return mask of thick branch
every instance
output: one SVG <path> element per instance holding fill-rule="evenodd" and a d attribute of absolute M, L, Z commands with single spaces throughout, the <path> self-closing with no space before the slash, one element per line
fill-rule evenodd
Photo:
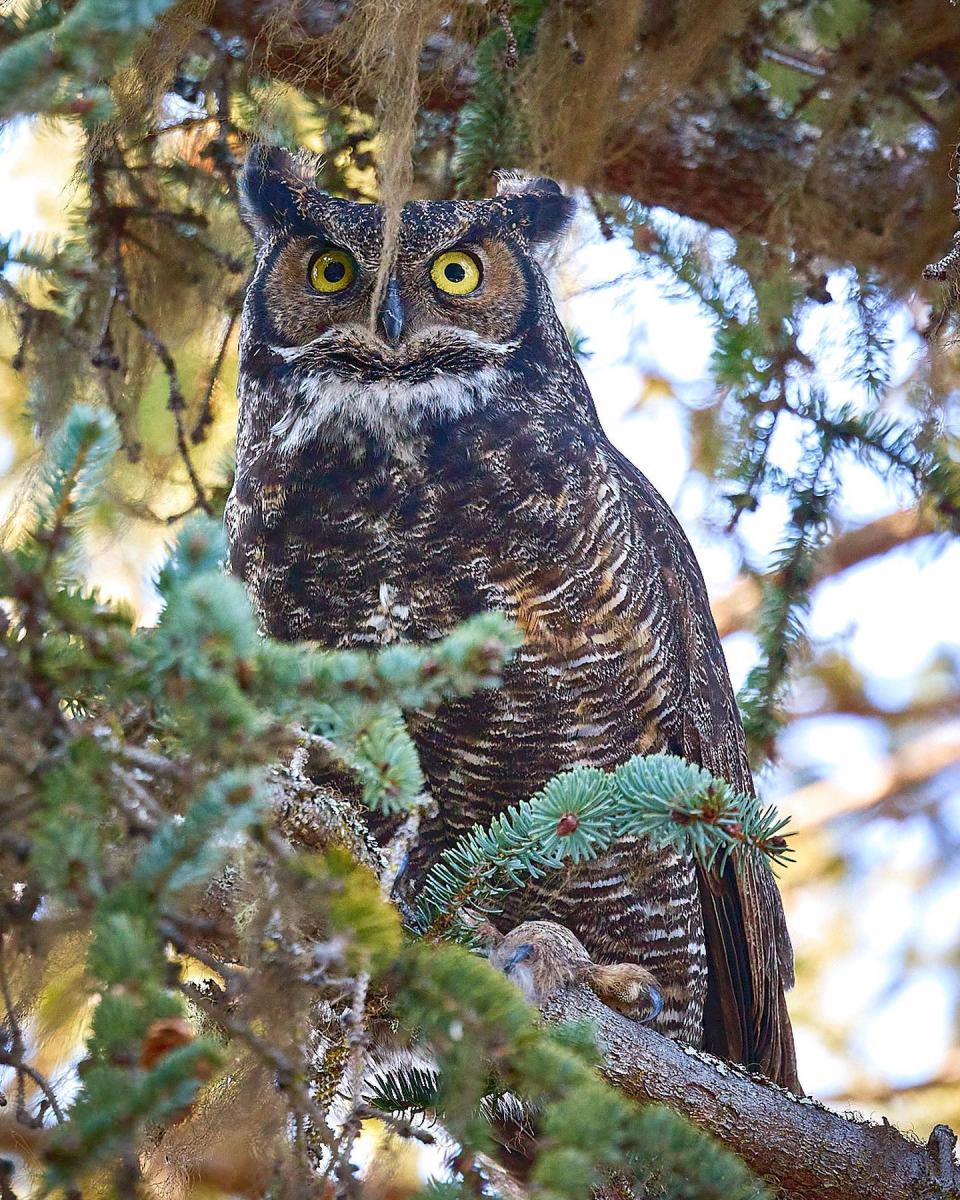
<path fill-rule="evenodd" d="M 898 547 L 935 531 L 935 520 L 932 511 L 912 508 L 891 513 L 860 527 L 838 535 L 823 551 L 819 558 L 813 583 L 818 583 L 872 558 L 881 556 Z M 711 605 L 719 633 L 722 637 L 748 627 L 759 609 L 762 597 L 760 581 L 755 576 L 743 575 L 736 581 L 728 592 Z M 779 579 L 776 575 L 772 577 L 774 583 Z"/>
<path fill-rule="evenodd" d="M 336 47 L 326 40 L 343 19 L 348 7 L 337 0 L 217 0 L 209 24 L 226 36 L 238 36 L 252 44 L 252 66 L 266 74 L 327 97 L 350 87 L 357 63 L 337 57 Z M 422 55 L 422 107 L 432 111 L 457 111 L 466 100 L 474 78 L 471 48 L 438 32 L 427 40 Z M 369 101 L 371 97 L 358 96 L 359 101 Z"/>
<path fill-rule="evenodd" d="M 603 1074 L 624 1093 L 641 1102 L 662 1103 L 707 1130 L 741 1156 L 756 1173 L 776 1187 L 782 1200 L 955 1200 L 960 1194 L 960 1172 L 953 1159 L 954 1136 L 943 1126 L 936 1127 L 926 1148 L 887 1124 L 877 1125 L 835 1113 L 810 1100 L 804 1100 L 710 1056 L 684 1047 L 608 1009 L 587 988 L 577 985 L 559 990 L 540 1007 L 548 1021 L 592 1021 L 598 1032 Z"/>
<path fill-rule="evenodd" d="M 723 107 L 695 96 L 677 105 L 665 121 L 624 131 L 622 149 L 606 164 L 603 185 L 615 192 L 633 196 L 646 204 L 662 206 L 737 235 L 746 232 L 786 245 L 793 237 L 805 252 L 836 262 L 851 262 L 883 270 L 901 279 L 915 281 L 923 265 L 926 248 L 948 244 L 953 229 L 946 175 L 948 161 L 931 154 L 894 158 L 860 131 L 842 133 L 822 155 L 819 132 L 801 122 L 787 120 L 763 108 L 747 112 L 735 105 Z M 899 236 L 892 218 L 897 213 Z"/>
<path fill-rule="evenodd" d="M 739 233 L 747 230 L 782 244 L 794 240 L 806 253 L 883 270 L 895 278 L 915 282 L 924 264 L 942 253 L 954 230 L 947 183 L 956 112 L 943 113 L 941 147 L 929 152 L 895 153 L 856 128 L 824 141 L 821 131 L 799 119 L 782 116 L 762 104 L 718 103 L 715 94 L 692 93 L 615 131 L 612 152 L 604 155 L 599 178 L 583 181 Z M 218 0 L 210 23 L 223 34 L 241 36 L 252 43 L 256 68 L 324 95 L 341 86 L 352 65 L 318 53 L 318 42 L 338 25 L 344 6 L 328 0 Z M 456 113 L 466 100 L 474 76 L 470 48 L 438 33 L 425 46 L 422 108 Z"/>

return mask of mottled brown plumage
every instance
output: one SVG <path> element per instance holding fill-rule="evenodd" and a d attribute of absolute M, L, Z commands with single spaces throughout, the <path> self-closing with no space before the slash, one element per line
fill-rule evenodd
<path fill-rule="evenodd" d="M 598 964 L 593 962 L 581 943 L 569 929 L 553 921 L 532 921 L 516 926 L 504 936 L 491 927 L 488 939 L 489 957 L 492 964 L 512 979 L 531 1003 L 541 1006 L 558 991 L 576 982 L 585 983 L 609 1007 L 635 1020 L 654 1020 L 661 1010 L 662 1000 L 657 980 L 647 969 L 635 963 Z"/>
<path fill-rule="evenodd" d="M 509 179 L 496 199 L 474 202 L 417 202 L 404 208 L 394 279 L 375 329 L 366 320 L 380 253 L 380 210 L 322 196 L 294 162 L 261 150 L 249 161 L 243 188 L 259 251 L 243 317 L 237 476 L 227 515 L 233 569 L 248 583 L 265 629 L 280 638 L 312 638 L 332 646 L 377 645 L 398 638 L 428 642 L 478 610 L 501 609 L 521 626 L 526 640 L 499 688 L 450 702 L 434 715 L 410 714 L 409 721 L 440 814 L 428 825 L 407 875 L 412 887 L 435 855 L 476 823 L 529 796 L 557 772 L 576 763 L 611 768 L 638 752 L 682 754 L 746 791 L 752 789 L 742 730 L 700 572 L 686 537 L 654 487 L 607 441 L 555 311 L 534 250 L 559 234 L 571 206 L 552 182 Z M 791 952 L 777 889 L 767 868 L 730 866 L 710 879 L 689 856 L 623 839 L 598 861 L 530 885 L 512 897 L 499 927 L 548 918 L 572 929 L 596 964 L 637 963 L 653 974 L 664 999 L 655 1027 L 797 1085 L 783 989 L 792 982 Z M 444 295 L 430 276 L 435 257 L 451 247 L 469 253 L 482 278 L 469 295 Z M 348 254 L 356 275 L 342 293 L 318 295 L 308 281 L 316 254 L 331 246 Z"/>

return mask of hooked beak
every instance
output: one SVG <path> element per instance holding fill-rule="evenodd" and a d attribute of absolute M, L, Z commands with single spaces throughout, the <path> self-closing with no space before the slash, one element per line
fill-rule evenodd
<path fill-rule="evenodd" d="M 398 284 L 395 277 L 391 277 L 388 282 L 386 290 L 379 314 L 379 319 L 384 332 L 391 345 L 396 345 L 399 340 L 403 326 L 403 310 L 400 298 Z"/>

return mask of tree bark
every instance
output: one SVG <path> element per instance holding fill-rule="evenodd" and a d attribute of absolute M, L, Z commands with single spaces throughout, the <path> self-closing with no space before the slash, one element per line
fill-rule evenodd
<path fill-rule="evenodd" d="M 954 1159 L 955 1135 L 943 1125 L 934 1128 L 926 1147 L 887 1124 L 875 1124 L 861 1118 L 840 1115 L 809 1099 L 800 1099 L 773 1084 L 718 1059 L 669 1040 L 605 1007 L 587 987 L 573 984 L 540 1001 L 542 1014 L 551 1022 L 588 1020 L 597 1028 L 604 1077 L 639 1103 L 661 1103 L 708 1131 L 741 1156 L 756 1174 L 777 1188 L 781 1200 L 956 1200 L 960 1195 L 960 1171 Z"/>
<path fill-rule="evenodd" d="M 808 256 L 882 271 L 897 282 L 916 286 L 923 266 L 949 245 L 954 226 L 948 157 L 939 150 L 896 157 L 859 130 L 845 131 L 821 154 L 821 135 L 813 125 L 780 117 L 763 107 L 746 111 L 734 102 L 721 107 L 695 96 L 681 99 L 661 121 L 624 131 L 622 145 L 605 167 L 601 185 L 612 191 L 632 196 L 650 206 L 662 206 L 736 235 L 751 233 L 782 246 L 796 246 Z"/>
<path fill-rule="evenodd" d="M 743 1159 L 754 1172 L 777 1189 L 778 1200 L 960 1200 L 960 1169 L 954 1159 L 955 1136 L 944 1126 L 935 1127 L 926 1146 L 888 1125 L 833 1112 L 810 1098 L 801 1099 L 782 1088 L 735 1065 L 673 1041 L 605 1006 L 590 989 L 578 983 L 556 985 L 575 974 L 559 970 L 546 974 L 537 999 L 542 1016 L 550 1022 L 588 1021 L 596 1028 L 603 1076 L 637 1103 L 661 1103 L 715 1136 Z M 280 831 L 296 844 L 319 847 L 339 843 L 376 869 L 382 869 L 364 831 L 358 826 L 348 801 L 309 782 L 305 774 L 306 750 L 273 775 L 273 805 Z M 0 1149 L 13 1146 L 0 1128 Z"/>

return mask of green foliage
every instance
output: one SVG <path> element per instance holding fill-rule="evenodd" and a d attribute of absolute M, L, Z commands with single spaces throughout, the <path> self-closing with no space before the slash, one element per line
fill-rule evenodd
<path fill-rule="evenodd" d="M 65 528 L 75 514 L 91 504 L 103 482 L 106 469 L 117 447 L 114 425 L 102 413 L 84 406 L 73 409 L 53 443 L 46 461 L 36 519 L 36 531 L 39 539 L 53 537 Z"/>
<path fill-rule="evenodd" d="M 346 851 L 334 846 L 321 858 L 314 855 L 302 856 L 294 867 L 294 878 L 298 870 L 303 872 L 304 881 L 314 888 L 319 885 L 321 893 L 318 898 L 326 909 L 330 930 L 334 936 L 341 936 L 346 942 L 345 963 L 353 971 L 383 971 L 391 964 L 400 948 L 402 939 L 400 919 L 396 909 L 382 902 L 379 884 L 371 871 L 357 865 Z"/>
<path fill-rule="evenodd" d="M 868 23 L 871 11 L 871 7 L 867 0 L 816 0 L 811 9 L 812 26 L 818 37 L 831 47 L 840 45 L 844 40 L 852 36 Z"/>
<path fill-rule="evenodd" d="M 262 639 L 241 585 L 222 574 L 222 533 L 207 517 L 189 520 L 157 582 L 164 608 L 156 626 L 140 631 L 64 581 L 84 514 L 117 446 L 108 420 L 80 408 L 51 443 L 34 529 L 0 560 L 7 621 L 3 634 L 4 700 L 32 715 L 22 727 L 11 721 L 3 763 L 16 766 L 22 801 L 0 847 L 0 867 L 44 902 L 23 911 L 32 946 L 65 926 L 86 941 L 84 980 L 92 1011 L 72 1100 L 55 1108 L 58 1120 L 42 1159 L 46 1183 L 69 1191 L 94 1169 L 106 1170 L 121 1191 L 151 1131 L 189 1118 L 211 1073 L 227 1070 L 239 1046 L 259 1059 L 289 1097 L 293 1117 L 320 1131 L 327 1119 L 306 1083 L 327 1094 L 305 1036 L 291 1056 L 268 1041 L 278 993 L 294 1028 L 314 1022 L 317 998 L 343 1005 L 345 985 L 355 998 L 344 1020 L 360 1020 L 372 976 L 383 990 L 366 1003 L 383 1006 L 434 1067 L 412 1061 L 378 1077 L 363 1102 L 391 1118 L 438 1116 L 461 1146 L 457 1169 L 471 1188 L 477 1154 L 495 1146 L 497 1112 L 509 1092 L 537 1113 L 538 1145 L 532 1176 L 533 1194 L 543 1200 L 579 1200 L 613 1168 L 640 1178 L 671 1178 L 631 1105 L 597 1078 L 592 1031 L 581 1026 L 544 1031 L 511 982 L 459 947 L 404 941 L 399 912 L 384 899 L 379 878 L 341 844 L 294 847 L 274 829 L 270 767 L 306 726 L 308 741 L 355 778 L 362 802 L 390 816 L 420 802 L 424 779 L 402 715 L 496 684 L 518 634 L 499 614 L 482 614 L 430 646 L 395 645 L 378 652 L 325 651 Z M 446 856 L 432 876 L 413 923 L 459 922 L 464 903 L 480 908 L 531 876 L 593 856 L 618 830 L 665 842 L 686 839 L 709 864 L 732 852 L 780 854 L 773 815 L 678 759 L 635 759 L 613 774 L 579 768 L 550 782 L 540 794 Z M 662 1114 L 656 1136 L 695 1146 L 720 1178 L 738 1178 L 735 1160 L 674 1117 Z M 202 962 L 212 976 L 199 988 L 184 970 L 190 960 Z M 218 895 L 223 906 L 212 923 L 199 915 Z M 680 1171 L 664 1195 L 682 1195 Z M 203 1037 L 195 1027 L 200 1013 L 211 1027 Z M 274 981 L 258 991 L 257 968 Z M 230 957 L 211 950 L 225 936 Z M 341 1161 L 333 1141 L 327 1162 Z"/>
<path fill-rule="evenodd" d="M 314 1056 L 318 1021 L 336 1052 L 362 1059 L 370 1027 L 403 1014 L 406 1035 L 438 1068 L 398 1068 L 369 1099 L 387 1115 L 436 1110 L 460 1140 L 459 1180 L 428 1187 L 433 1200 L 479 1193 L 473 1152 L 493 1145 L 489 1110 L 509 1089 L 539 1114 L 531 1188 L 537 1196 L 582 1195 L 612 1165 L 658 1196 L 743 1198 L 759 1194 L 740 1164 L 666 1112 L 630 1109 L 591 1073 L 596 1051 L 584 1029 L 537 1031 L 515 993 L 477 961 L 437 944 L 404 946 L 399 913 L 382 899 L 378 852 L 353 824 L 353 797 L 392 827 L 408 828 L 424 804 L 424 778 L 403 716 L 495 684 L 519 637 L 497 614 L 482 615 L 431 646 L 334 653 L 262 640 L 241 585 L 223 575 L 221 533 L 209 518 L 188 522 L 158 584 L 165 607 L 157 627 L 144 631 L 79 585 L 87 523 L 121 532 L 221 506 L 230 479 L 225 446 L 208 446 L 221 395 L 231 393 L 236 322 L 249 247 L 237 221 L 237 168 L 250 135 L 323 152 L 320 183 L 335 195 L 375 199 L 373 120 L 312 86 L 323 70 L 317 53 L 303 91 L 268 79 L 248 40 L 190 26 L 224 7 L 156 0 L 26 0 L 0 16 L 0 118 L 22 113 L 73 131 L 84 177 L 69 230 L 46 243 L 0 245 L 0 300 L 15 340 L 7 382 L 24 393 L 7 433 L 27 447 L 21 409 L 39 429 L 47 466 L 28 536 L 0 559 L 0 699 L 5 707 L 0 782 L 9 799 L 0 846 L 6 900 L 2 952 L 28 963 L 72 938 L 85 944 L 84 992 L 93 1011 L 82 1060 L 64 1067 L 70 1105 L 42 1160 L 48 1183 L 64 1190 L 101 1165 L 116 1195 L 132 1195 L 138 1151 L 170 1139 L 217 1061 L 225 1094 L 253 1063 L 270 1081 L 265 1107 L 280 1097 L 301 1163 L 329 1165 L 348 1191 L 349 1137 L 327 1138 Z M 805 204 L 815 204 L 836 96 L 865 151 L 882 138 L 898 160 L 929 139 L 950 93 L 934 64 L 901 64 L 866 0 L 772 1 L 755 12 L 747 36 L 695 50 L 708 91 L 664 106 L 679 129 L 717 105 L 716 146 L 760 112 L 758 156 L 781 129 L 798 148 L 799 198 L 788 180 L 767 213 L 741 212 L 729 238 L 616 198 L 592 197 L 632 239 L 641 269 L 698 298 L 715 320 L 714 396 L 700 413 L 712 436 L 694 466 L 721 482 L 731 525 L 771 496 L 785 500 L 789 524 L 763 584 L 759 661 L 741 698 L 754 757 L 771 753 L 791 672 L 804 644 L 805 613 L 846 455 L 907 480 L 956 529 L 960 502 L 955 443 L 940 425 L 941 384 L 918 387 L 916 424 L 876 411 L 893 378 L 887 319 L 892 289 L 865 269 L 845 272 L 855 320 L 847 368 L 863 399 L 840 406 L 821 395 L 797 337 L 813 303 L 830 303 L 818 247 L 803 249 Z M 678 759 L 637 759 L 614 772 L 571 771 L 455 848 L 436 869 L 408 926 L 470 940 L 462 908 L 493 909 L 509 889 L 598 853 L 617 830 L 691 849 L 709 868 L 731 855 L 784 855 L 774 815 Z M 523 88 L 544 15 L 570 25 L 561 70 L 576 68 L 576 29 L 590 8 L 518 0 L 488 6 L 472 63 L 446 24 L 424 58 L 453 60 L 468 103 L 419 114 L 414 148 L 418 195 L 481 194 L 495 168 L 535 166 Z M 289 844 L 275 824 L 276 763 L 302 741 L 323 779 L 348 780 L 348 800 L 304 785 L 303 807 L 344 823 L 344 842 Z M 146 1063 L 144 1047 L 165 1020 L 211 1030 Z M 616 102 L 632 113 L 648 69 L 632 61 Z M 798 434 L 797 469 L 779 467 L 773 447 L 785 425 Z M 644 19 L 641 54 L 686 36 Z M 20 1070 L 32 1120 L 61 1116 Z M 18 1010 L 31 1014 L 30 971 L 13 970 Z M 77 396 L 108 406 L 116 427 L 91 405 L 66 412 Z M 785 229 L 782 244 L 739 231 Z M 851 71 L 879 80 L 873 102 Z M 346 1072 L 330 1085 L 348 1097 Z"/>
<path fill-rule="evenodd" d="M 633 1160 L 636 1173 L 646 1178 L 649 1194 L 673 1200 L 764 1200 L 770 1192 L 755 1180 L 737 1158 L 727 1153 L 717 1153 L 717 1146 L 711 1146 L 712 1153 L 703 1151 L 704 1136 L 663 1107 L 651 1106 L 640 1113 L 633 1131 Z"/>
<path fill-rule="evenodd" d="M 61 585 L 80 524 L 117 441 L 102 415 L 79 409 L 51 444 L 33 531 L 17 549 L 3 554 L 0 578 L 11 615 L 2 640 L 7 685 L 44 714 L 7 743 L 11 762 L 26 745 L 49 747 L 29 769 L 35 792 L 20 821 L 18 849 L 54 917 L 69 913 L 90 931 L 86 974 L 95 1003 L 79 1092 L 50 1148 L 50 1180 L 63 1185 L 98 1162 L 124 1156 L 148 1126 L 173 1116 L 191 1102 L 216 1052 L 201 1038 L 167 1052 L 146 1069 L 139 1062 L 152 1023 L 185 1013 L 179 970 L 172 970 L 164 944 L 182 945 L 180 931 L 201 891 L 265 832 L 269 809 L 263 774 L 293 723 L 322 721 L 330 728 L 344 760 L 357 762 L 368 802 L 391 810 L 403 807 L 423 789 L 419 766 L 396 752 L 398 730 L 412 753 L 399 705 L 433 706 L 474 686 L 491 686 L 517 638 L 502 618 L 483 618 L 432 647 L 377 656 L 366 653 L 332 653 L 262 641 L 241 585 L 222 574 L 222 534 L 206 519 L 187 523 L 176 552 L 158 580 L 165 607 L 157 626 L 139 633 L 91 599 Z M 333 853 L 325 860 L 295 856 L 283 865 L 293 885 L 324 908 L 327 927 L 341 942 L 344 967 L 353 970 L 386 965 L 400 948 L 398 915 L 383 905 L 373 876 Z M 69 679 L 72 688 L 64 711 L 58 688 Z"/>
<path fill-rule="evenodd" d="M 456 136 L 456 148 L 453 166 L 460 194 L 469 197 L 486 194 L 494 170 L 523 165 L 528 136 L 522 112 L 511 85 L 516 69 L 533 52 L 537 27 L 546 7 L 545 0 L 515 0 L 510 6 L 509 21 L 516 47 L 516 62 L 507 63 L 507 32 L 498 24 L 479 43 L 474 60 L 476 75 L 469 98 L 460 113 Z"/>
<path fill-rule="evenodd" d="M 668 846 L 693 853 L 708 870 L 721 868 L 732 853 L 767 856 L 779 862 L 789 854 L 782 832 L 787 822 L 752 796 L 741 795 L 700 767 L 670 755 L 636 756 L 612 772 L 580 767 L 556 776 L 533 798 L 500 814 L 485 828 L 478 826 L 442 855 L 423 883 L 413 920 L 419 932 L 471 941 L 472 925 L 464 910 L 495 912 L 498 901 L 534 877 L 594 858 L 617 837 L 645 837 L 653 846 Z"/>
<path fill-rule="evenodd" d="M 108 90 L 101 84 L 104 60 L 112 63 L 115 69 L 123 65 L 160 16 L 172 7 L 175 0 L 81 0 L 73 6 L 46 2 L 30 13 L 26 24 L 17 29 L 11 17 L 5 20 L 20 34 L 0 55 L 0 115 L 7 117 L 23 111 L 67 112 L 102 121 L 112 114 L 113 104 Z"/>
<path fill-rule="evenodd" d="M 368 1102 L 382 1112 L 410 1117 L 436 1111 L 440 1105 L 439 1076 L 435 1070 L 404 1064 L 380 1074 L 375 1078 L 367 1095 Z"/>
<path fill-rule="evenodd" d="M 855 321 L 846 348 L 848 376 L 863 391 L 863 402 L 835 403 L 818 384 L 813 363 L 797 342 L 804 322 L 814 304 L 834 303 L 822 277 L 805 279 L 797 263 L 751 236 L 741 236 L 736 243 L 629 201 L 608 198 L 604 216 L 620 224 L 644 250 L 640 268 L 694 296 L 716 323 L 711 367 L 718 394 L 711 412 L 713 435 L 722 448 L 709 465 L 708 474 L 716 473 L 727 507 L 727 531 L 732 533 L 743 515 L 754 512 L 764 498 L 782 497 L 790 516 L 782 538 L 763 574 L 761 611 L 756 626 L 759 656 L 739 697 L 752 762 L 760 766 L 774 754 L 776 736 L 784 721 L 784 700 L 794 664 L 805 647 L 805 618 L 821 552 L 827 541 L 844 459 L 851 454 L 912 484 L 919 501 L 932 504 L 945 528 L 960 529 L 960 479 L 956 440 L 931 413 L 912 421 L 897 418 L 874 407 L 891 382 L 890 297 L 874 276 L 851 270 L 843 281 Z M 798 444 L 797 465 L 788 471 L 776 464 L 773 444 L 788 424 Z M 823 8 L 855 22 L 857 5 L 830 5 Z"/>
<path fill-rule="evenodd" d="M 195 1097 L 199 1084 L 198 1075 L 217 1059 L 211 1045 L 199 1041 L 170 1051 L 151 1071 L 96 1064 L 86 1068 L 82 1089 L 70 1109 L 69 1122 L 57 1130 L 48 1154 L 50 1182 L 65 1187 L 81 1173 L 127 1150 L 140 1127 L 174 1117 L 188 1106 Z M 91 1044 L 91 1054 L 100 1048 Z"/>

